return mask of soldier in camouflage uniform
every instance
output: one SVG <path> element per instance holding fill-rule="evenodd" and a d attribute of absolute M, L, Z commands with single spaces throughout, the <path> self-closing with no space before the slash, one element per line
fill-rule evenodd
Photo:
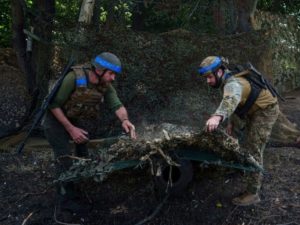
<path fill-rule="evenodd" d="M 67 74 L 54 99 L 51 103 L 44 119 L 43 124 L 46 137 L 53 149 L 56 162 L 56 169 L 57 177 L 62 172 L 68 169 L 72 163 L 72 159 L 69 157 L 72 153 L 69 143 L 70 138 L 75 144 L 75 155 L 79 157 L 87 157 L 87 149 L 86 144 L 92 135 L 83 124 L 83 121 L 90 121 L 95 122 L 104 101 L 109 109 L 114 112 L 121 122 L 124 130 L 131 135 L 134 140 L 136 137 L 134 125 L 129 120 L 127 111 L 119 99 L 114 88 L 111 83 L 114 81 L 116 74 L 121 73 L 121 62 L 113 53 L 103 52 L 92 60 L 91 64 L 85 65 L 80 65 L 72 67 L 72 71 Z M 69 182 L 58 185 L 58 198 L 61 208 L 72 211 L 76 211 L 81 209 L 74 199 L 77 195 L 73 183 Z"/>
<path fill-rule="evenodd" d="M 249 70 L 229 70 L 227 64 L 223 58 L 214 56 L 209 56 L 202 61 L 198 71 L 200 75 L 205 77 L 208 85 L 214 88 L 222 88 L 223 92 L 223 98 L 219 106 L 213 115 L 206 121 L 206 130 L 209 132 L 216 130 L 221 122 L 228 119 L 229 123 L 226 131 L 231 135 L 232 133 L 233 124 L 230 119 L 234 113 L 245 121 L 245 130 L 243 143 L 241 145 L 241 152 L 255 163 L 262 168 L 263 166 L 263 155 L 265 147 L 271 133 L 272 128 L 278 117 L 279 112 L 279 108 L 276 95 L 274 97 L 268 88 L 262 88 L 256 83 L 251 81 L 248 77 L 254 74 Z M 247 175 L 247 189 L 245 193 L 233 199 L 233 203 L 236 205 L 246 206 L 260 202 L 259 191 L 261 187 L 262 177 L 262 172 L 253 172 Z"/>

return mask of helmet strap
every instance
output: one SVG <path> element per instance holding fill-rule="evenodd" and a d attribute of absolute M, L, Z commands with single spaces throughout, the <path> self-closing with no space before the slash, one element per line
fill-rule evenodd
<path fill-rule="evenodd" d="M 107 69 L 104 69 L 102 73 L 100 74 L 97 73 L 95 68 L 96 67 L 92 66 L 92 70 L 95 75 L 99 78 L 98 83 L 99 84 L 101 80 L 101 79 L 104 75 L 106 73 Z"/>
<path fill-rule="evenodd" d="M 216 84 L 213 86 L 211 87 L 215 88 L 219 88 L 221 86 L 222 82 L 222 77 L 220 76 L 219 78 L 218 74 L 218 70 L 221 68 L 218 68 L 214 73 L 213 71 L 214 78 L 215 76 Z"/>

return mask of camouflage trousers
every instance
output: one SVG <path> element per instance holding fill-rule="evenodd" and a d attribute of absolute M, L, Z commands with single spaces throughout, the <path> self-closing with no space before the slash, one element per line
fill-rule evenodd
<path fill-rule="evenodd" d="M 278 117 L 279 113 L 279 107 L 277 103 L 269 106 L 264 109 L 260 109 L 250 116 L 247 117 L 245 122 L 244 139 L 241 145 L 241 153 L 247 157 L 253 157 L 257 164 L 263 169 L 263 157 L 266 144 L 268 141 L 271 134 L 272 128 Z M 253 172 L 246 174 L 245 179 L 247 186 L 247 191 L 251 193 L 258 193 L 261 187 L 263 176 L 262 172 Z"/>

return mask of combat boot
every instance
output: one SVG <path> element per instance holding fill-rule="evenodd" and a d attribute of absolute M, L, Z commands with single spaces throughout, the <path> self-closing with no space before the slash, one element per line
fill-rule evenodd
<path fill-rule="evenodd" d="M 243 206 L 247 206 L 259 203 L 261 201 L 259 196 L 256 192 L 256 194 L 252 194 L 252 193 L 247 192 L 239 196 L 234 198 L 232 201 L 232 202 L 234 205 Z"/>
<path fill-rule="evenodd" d="M 77 193 L 72 182 L 67 182 L 69 183 L 60 184 L 58 189 L 61 189 L 58 191 L 57 200 L 57 204 L 59 211 L 64 212 L 62 211 L 67 211 L 73 214 L 81 215 L 83 216 L 89 213 L 89 212 L 92 208 L 92 206 L 83 202 L 80 198 L 79 193 Z M 63 194 L 62 191 L 61 191 L 63 188 Z"/>

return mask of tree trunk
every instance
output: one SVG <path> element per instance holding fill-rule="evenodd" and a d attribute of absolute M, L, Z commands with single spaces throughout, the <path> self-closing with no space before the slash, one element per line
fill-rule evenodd
<path fill-rule="evenodd" d="M 55 11 L 55 0 L 36 0 L 34 5 L 38 13 L 34 19 L 34 34 L 43 40 L 43 42 L 39 41 L 34 42 L 34 46 L 32 54 L 33 59 L 33 63 L 36 69 L 37 85 L 39 88 L 40 93 L 39 93 L 42 98 L 48 93 L 48 82 L 51 77 L 51 69 L 53 50 L 52 43 L 53 19 Z"/>
<path fill-rule="evenodd" d="M 254 14 L 258 0 L 218 0 L 213 4 L 212 11 L 213 20 L 216 28 L 217 32 L 221 34 L 228 34 L 246 32 L 253 30 L 254 24 Z"/>
<path fill-rule="evenodd" d="M 238 0 L 236 1 L 237 15 L 237 26 L 236 33 L 247 32 L 253 30 L 254 22 L 254 12 L 255 12 L 258 0 Z"/>
<path fill-rule="evenodd" d="M 28 93 L 32 96 L 34 95 L 34 91 L 36 87 L 35 76 L 35 72 L 32 67 L 31 60 L 31 56 L 30 52 L 26 52 L 26 37 L 23 31 L 25 27 L 25 21 L 24 10 L 23 5 L 24 7 L 25 2 L 21 0 L 12 0 L 11 2 L 12 16 L 12 28 L 13 36 L 12 34 L 13 47 L 16 53 L 18 61 L 19 66 L 23 73 L 25 74 Z"/>
<path fill-rule="evenodd" d="M 101 0 L 95 0 L 95 4 L 93 16 L 92 21 L 94 29 L 97 32 L 99 32 L 100 18 L 100 6 Z"/>
<path fill-rule="evenodd" d="M 144 2 L 142 1 L 138 2 L 137 2 L 134 8 L 133 13 L 132 25 L 132 29 L 138 31 L 143 31 L 144 29 L 144 24 L 145 16 L 146 6 Z"/>
<path fill-rule="evenodd" d="M 75 38 L 75 42 L 78 47 L 81 47 L 85 45 L 85 43 L 88 43 L 88 35 L 91 35 L 91 32 L 87 32 L 88 28 L 88 25 L 92 24 L 93 13 L 95 2 L 95 0 L 83 0 L 82 3 L 78 20 L 77 35 Z M 74 61 L 78 61 L 82 60 L 82 53 L 81 55 L 78 49 L 73 49 L 71 56 L 76 60 Z"/>
<path fill-rule="evenodd" d="M 91 24 L 93 15 L 93 11 L 95 2 L 95 0 L 83 0 L 79 17 L 78 22 L 86 25 Z"/>

